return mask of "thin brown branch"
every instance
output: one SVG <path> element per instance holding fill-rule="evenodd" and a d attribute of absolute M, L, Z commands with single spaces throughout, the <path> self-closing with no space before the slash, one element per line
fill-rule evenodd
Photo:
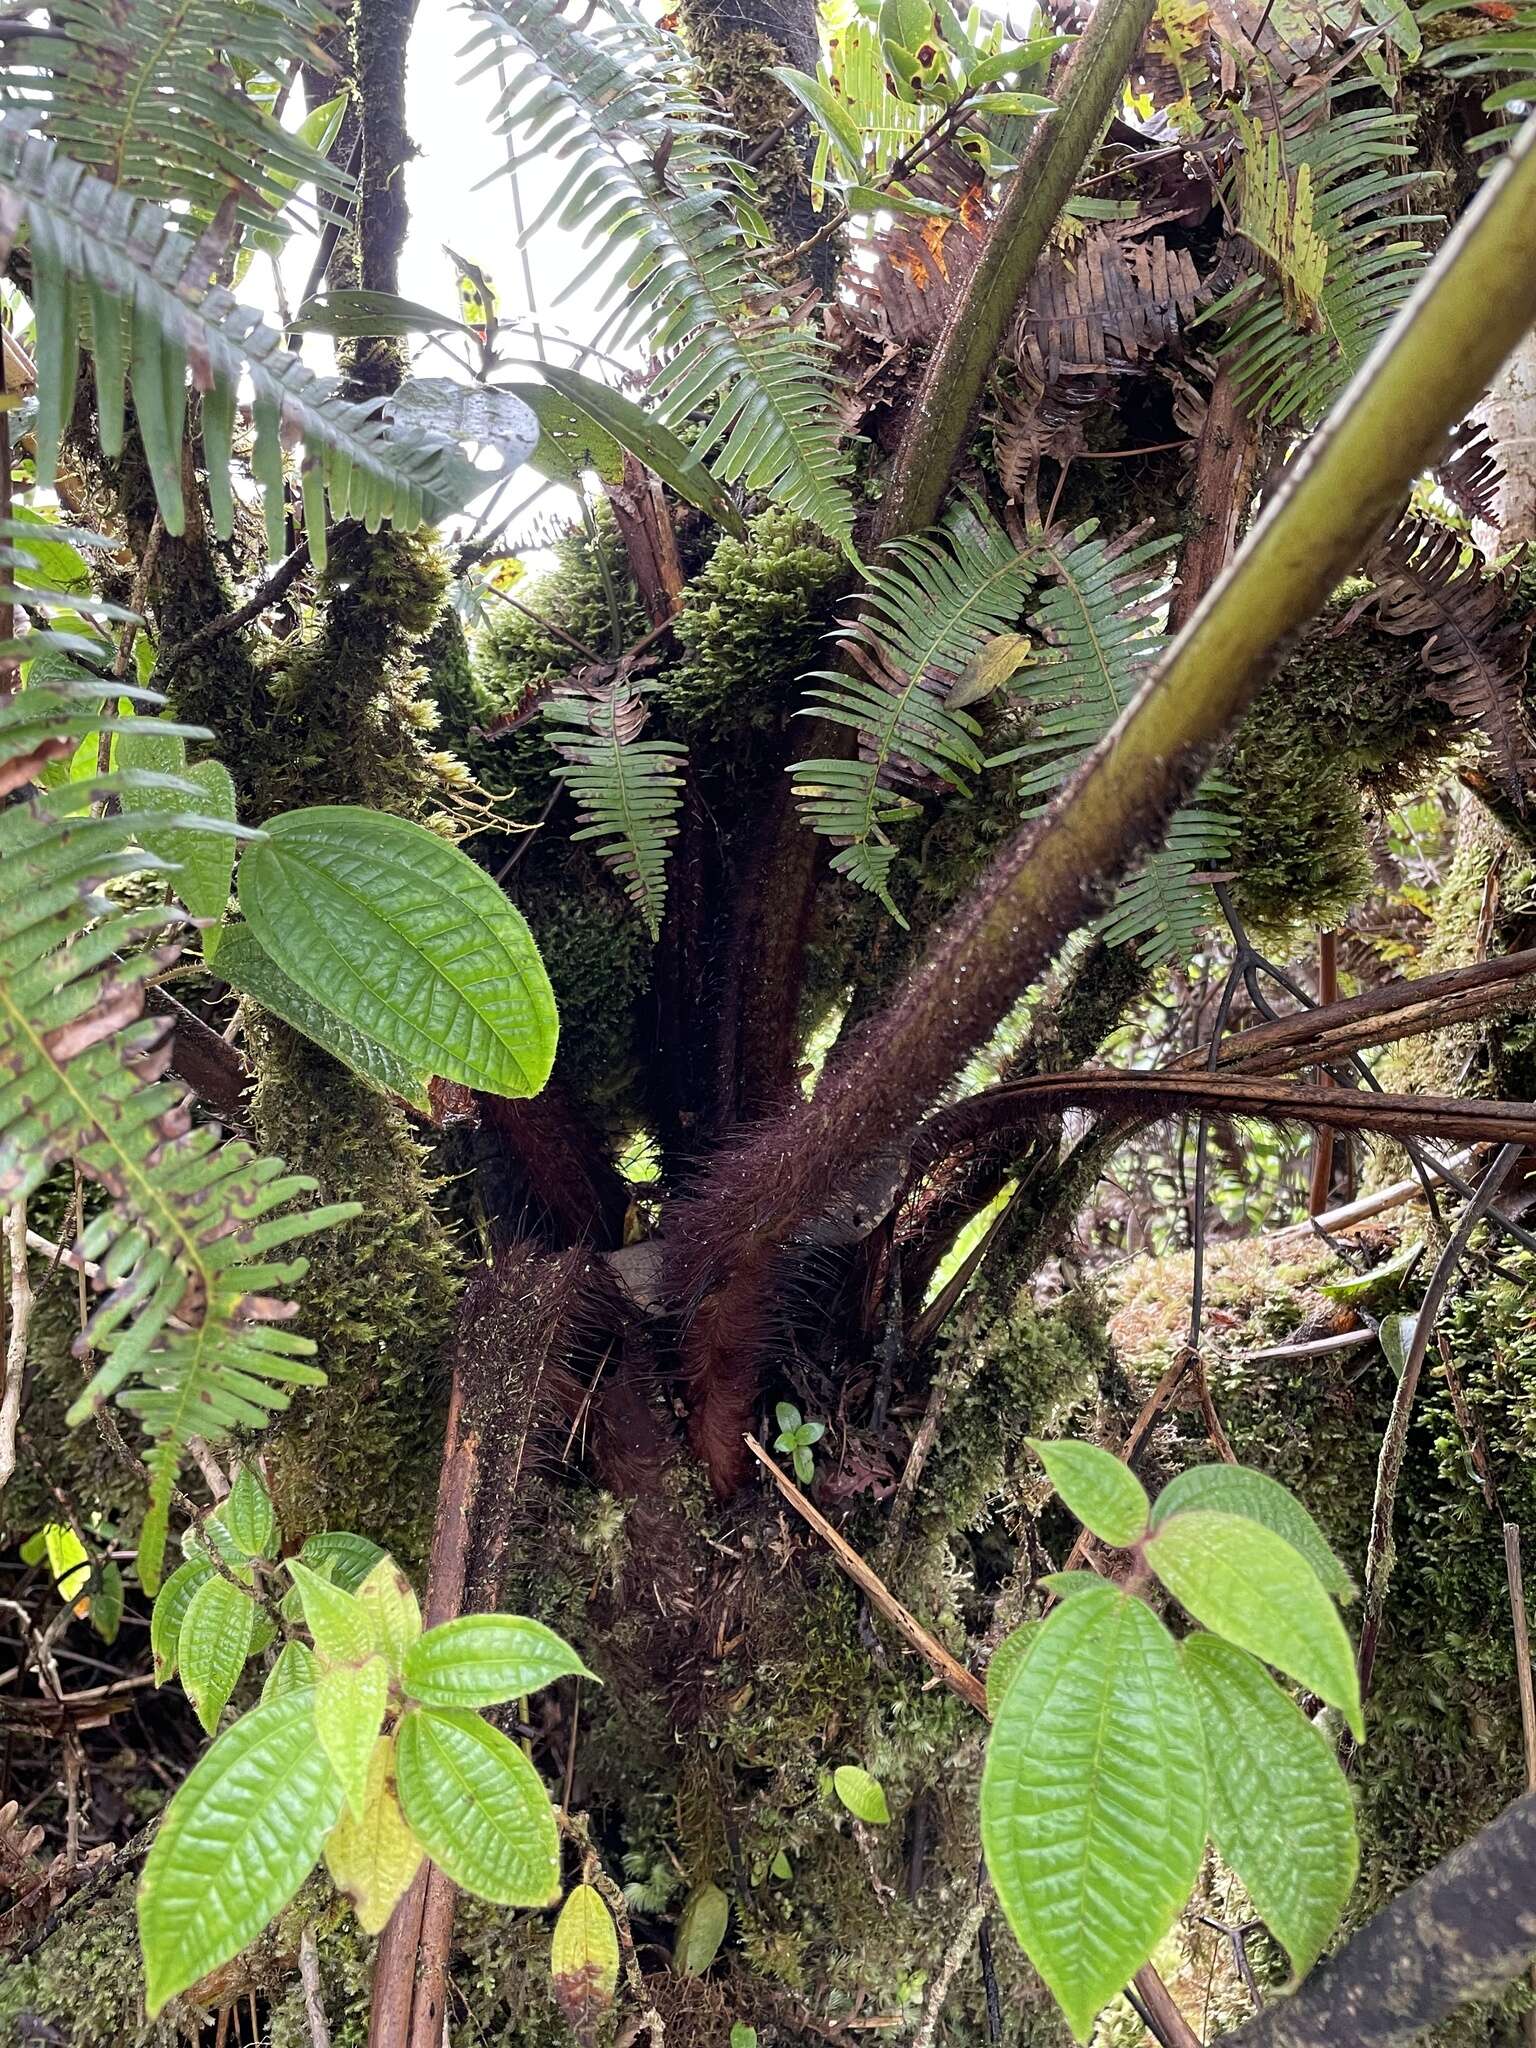
<path fill-rule="evenodd" d="M 156 664 L 157 674 L 168 674 L 191 656 L 205 651 L 207 647 L 230 633 L 250 624 L 282 599 L 309 561 L 309 544 L 302 540 L 258 587 L 251 597 L 235 609 L 212 619 L 181 641 L 160 652 Z"/>
<path fill-rule="evenodd" d="M 28 1268 L 28 1238 L 25 1202 L 17 1201 L 9 1206 L 5 1219 L 4 1232 L 9 1272 L 9 1321 L 5 1350 L 5 1381 L 0 1403 L 0 1486 L 4 1486 L 15 1472 L 16 1442 L 25 1374 L 33 1297 Z"/>

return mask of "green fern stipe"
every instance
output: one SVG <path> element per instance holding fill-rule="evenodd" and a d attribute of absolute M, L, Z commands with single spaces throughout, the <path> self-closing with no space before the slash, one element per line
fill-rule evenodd
<path fill-rule="evenodd" d="M 949 788 L 967 792 L 963 776 L 981 769 L 980 726 L 964 711 L 947 709 L 945 699 L 988 641 L 1016 624 L 1037 572 L 978 502 L 967 497 L 936 530 L 890 544 L 868 572 L 869 595 L 860 617 L 846 624 L 838 638 L 847 658 L 842 671 L 816 671 L 802 713 L 850 727 L 858 734 L 857 758 L 815 758 L 794 764 L 795 790 L 808 824 L 842 845 L 832 865 L 875 895 L 899 918 L 887 885 L 895 849 L 882 828 L 914 809 L 917 790 Z"/>
<path fill-rule="evenodd" d="M 658 938 L 665 901 L 665 867 L 670 842 L 676 835 L 682 788 L 683 751 L 669 740 L 640 738 L 646 720 L 645 685 L 621 677 L 606 687 L 555 692 L 540 707 L 553 744 L 564 762 L 554 773 L 574 799 L 585 824 L 571 836 L 577 841 L 589 840 L 620 879 L 653 940 Z"/>
<path fill-rule="evenodd" d="M 268 528 L 281 525 L 282 439 L 302 437 L 306 463 L 320 469 L 333 517 L 360 517 L 373 532 L 387 519 L 406 532 L 459 508 L 478 488 L 477 472 L 457 443 L 423 430 L 380 422 L 371 403 L 347 401 L 281 345 L 281 336 L 221 287 L 209 284 L 210 252 L 189 239 L 162 209 L 103 183 L 11 118 L 0 124 L 0 194 L 12 215 L 29 223 L 40 396 L 37 433 L 37 482 L 47 488 L 55 479 L 64 408 L 72 395 L 82 320 L 92 341 L 103 449 L 114 458 L 122 448 L 125 379 L 131 378 L 136 412 L 162 518 L 172 535 L 185 528 L 180 478 L 186 363 L 195 357 L 201 383 L 213 385 L 201 417 L 209 471 L 228 471 L 235 391 L 244 372 L 255 386 L 256 470 L 268 491 Z M 227 535 L 232 510 L 227 492 L 213 494 L 216 521 Z M 323 561 L 323 530 L 311 529 L 311 543 Z"/>
<path fill-rule="evenodd" d="M 309 1341 L 279 1326 L 293 1311 L 275 1291 L 298 1279 L 306 1262 L 280 1254 L 293 1240 L 357 1213 L 355 1203 L 303 1212 L 289 1206 L 316 1184 L 190 1120 L 179 1085 L 164 1079 L 170 1049 L 167 1025 L 143 1017 L 144 982 L 175 960 L 177 948 L 162 942 L 168 914 L 155 906 L 119 910 L 98 893 L 107 881 L 158 865 L 139 848 L 141 834 L 234 830 L 227 820 L 201 820 L 190 785 L 185 814 L 135 808 L 135 793 L 147 783 L 159 799 L 165 780 L 139 772 L 71 784 L 0 812 L 0 1199 L 25 1199 L 57 1164 L 70 1158 L 114 1198 L 84 1231 L 78 1250 L 97 1269 L 103 1297 L 77 1344 L 105 1359 L 69 1416 L 76 1424 L 113 1393 L 150 1433 L 151 1503 L 139 1567 L 147 1588 L 157 1583 L 171 1483 L 187 1436 L 262 1425 L 288 1402 L 290 1386 L 322 1383 Z M 73 730 L 80 700 L 66 688 L 23 690 L 0 711 L 0 784 L 34 758 L 35 737 L 52 701 L 56 732 Z M 119 799 L 118 815 L 92 818 L 87 807 L 102 795 Z"/>
<path fill-rule="evenodd" d="M 580 232 L 594 257 L 570 291 L 603 274 L 603 305 L 613 309 L 602 339 L 614 348 L 638 342 L 662 360 L 653 385 L 664 423 L 676 429 L 698 412 L 709 420 L 695 451 L 722 481 L 766 492 L 852 550 L 852 506 L 846 485 L 851 464 L 829 403 L 821 343 L 791 322 L 779 289 L 755 267 L 754 253 L 768 241 L 746 171 L 732 152 L 733 137 L 682 79 L 683 46 L 619 0 L 587 27 L 547 0 L 500 0 L 477 6 L 471 78 L 500 64 L 511 78 L 495 109 L 494 123 L 523 153 L 564 167 L 555 192 L 526 235 L 553 221 Z"/>

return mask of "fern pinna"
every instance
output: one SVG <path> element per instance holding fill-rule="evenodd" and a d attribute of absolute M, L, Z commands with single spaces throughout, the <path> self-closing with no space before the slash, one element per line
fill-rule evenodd
<path fill-rule="evenodd" d="M 574 800 L 584 824 L 571 835 L 574 841 L 594 841 L 596 850 L 619 877 L 653 941 L 659 937 L 666 892 L 666 863 L 681 801 L 683 752 L 670 740 L 640 738 L 646 721 L 645 685 L 622 672 L 608 682 L 578 675 L 542 703 L 541 713 L 561 762 L 554 774 Z"/>
<path fill-rule="evenodd" d="M 191 1119 L 184 1088 L 165 1077 L 171 1049 L 169 1019 L 145 1017 L 146 986 L 178 957 L 167 926 L 181 915 L 158 906 L 121 907 L 101 892 L 121 877 L 164 868 L 138 839 L 172 826 L 230 834 L 230 823 L 197 817 L 195 787 L 185 785 L 189 811 L 167 815 L 162 800 L 169 778 L 138 770 L 38 785 L 48 763 L 86 737 L 134 723 L 101 713 L 101 686 L 83 673 L 27 683 L 0 704 L 0 854 L 0 1199 L 22 1202 L 65 1161 L 102 1186 L 108 1198 L 75 1247 L 102 1296 L 75 1347 L 102 1360 L 68 1418 L 77 1424 L 113 1394 L 150 1433 L 151 1498 L 138 1557 L 145 1584 L 157 1578 L 179 1455 L 189 1438 L 262 1425 L 287 1403 L 289 1386 L 323 1384 L 309 1340 L 280 1326 L 294 1310 L 278 1293 L 303 1274 L 305 1260 L 277 1255 L 294 1240 L 358 1213 L 355 1203 L 298 1211 L 290 1205 L 316 1183 Z M 29 535 L 11 527 L 4 555 L 13 577 Z M 31 608 L 45 596 L 29 578 L 18 587 Z M 113 685 L 114 694 L 152 705 L 160 700 Z M 135 800 L 154 791 L 162 802 L 138 810 Z M 9 647 L 30 653 L 29 635 Z"/>
<path fill-rule="evenodd" d="M 804 816 L 815 830 L 841 843 L 832 866 L 874 894 L 899 918 L 887 884 L 895 848 L 883 828 L 913 810 L 913 788 L 941 786 L 966 792 L 963 775 L 981 770 L 980 727 L 968 713 L 945 702 L 988 641 L 1016 624 L 1035 575 L 1029 561 L 975 499 L 965 498 L 935 531 L 890 543 L 867 572 L 868 594 L 857 617 L 845 622 L 837 639 L 846 659 L 842 671 L 814 671 L 803 713 L 851 728 L 858 734 L 856 756 L 802 760 L 791 769 Z"/>
<path fill-rule="evenodd" d="M 24 218 L 30 234 L 39 396 L 35 430 L 37 482 L 47 488 L 56 477 L 60 441 L 75 388 L 82 322 L 88 323 L 102 450 L 114 458 L 123 447 L 126 389 L 131 375 L 135 417 L 167 532 L 184 531 L 181 461 L 189 360 L 202 393 L 201 426 L 214 525 L 223 537 L 232 529 L 231 446 L 241 376 L 252 381 L 256 430 L 254 468 L 265 494 L 269 547 L 279 553 L 284 545 L 283 453 L 285 442 L 303 436 L 305 525 L 315 562 L 325 560 L 325 500 L 335 517 L 359 517 L 374 531 L 386 518 L 405 531 L 460 507 L 477 489 L 476 471 L 455 440 L 381 420 L 373 403 L 348 401 L 290 352 L 260 315 L 208 280 L 224 249 L 218 233 L 190 239 L 167 211 L 103 183 L 11 115 L 0 127 L 0 260 Z"/>
<path fill-rule="evenodd" d="M 603 304 L 614 308 L 601 338 L 614 347 L 638 340 L 662 360 L 652 383 L 666 422 L 676 427 L 697 411 L 709 416 L 696 450 L 720 479 L 770 494 L 852 550 L 852 504 L 846 486 L 850 465 L 830 402 L 820 343 L 788 317 L 781 294 L 753 262 L 768 236 L 751 198 L 750 175 L 728 151 L 733 138 L 681 79 L 682 44 L 616 0 L 600 22 L 581 25 L 547 0 L 500 0 L 476 6 L 475 75 L 502 64 L 512 77 L 497 103 L 496 124 L 527 152 L 564 166 L 555 192 L 527 234 L 552 221 L 581 233 L 594 258 L 572 289 L 607 270 Z"/>

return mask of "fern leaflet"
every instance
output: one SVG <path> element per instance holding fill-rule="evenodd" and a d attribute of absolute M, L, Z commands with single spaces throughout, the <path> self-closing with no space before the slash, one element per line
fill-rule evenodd
<path fill-rule="evenodd" d="M 842 671 L 814 671 L 811 678 L 826 686 L 810 690 L 801 714 L 830 720 L 857 733 L 857 756 L 803 760 L 791 768 L 803 814 L 815 830 L 842 843 L 832 866 L 875 894 L 899 920 L 887 883 L 895 849 L 883 828 L 916 808 L 912 789 L 944 787 L 966 791 L 963 776 L 981 769 L 980 726 L 966 713 L 945 704 L 962 673 L 992 637 L 1015 625 L 1034 579 L 1031 564 L 976 500 L 965 499 L 936 530 L 891 543 L 867 573 L 869 593 L 858 618 L 845 622 L 838 637 L 847 661 Z"/>
<path fill-rule="evenodd" d="M 303 435 L 305 525 L 316 561 L 324 563 L 325 496 L 335 517 L 361 517 L 373 531 L 387 518 L 403 531 L 457 509 L 480 487 L 476 471 L 456 443 L 445 436 L 379 421 L 372 402 L 350 402 L 281 346 L 281 337 L 208 277 L 212 265 L 206 236 L 194 244 L 159 207 L 104 184 L 11 118 L 0 125 L 0 256 L 7 253 L 23 217 L 30 227 L 38 359 L 37 482 L 47 488 L 54 480 L 66 412 L 73 400 L 82 312 L 89 318 L 103 450 L 114 458 L 122 450 L 126 384 L 131 370 L 136 414 L 162 517 L 169 533 L 183 532 L 181 455 L 187 361 L 202 392 L 202 431 L 216 529 L 227 536 L 234 516 L 228 481 L 237 394 L 242 371 L 252 379 L 257 434 L 254 468 L 265 489 L 269 544 L 279 553 L 283 543 L 283 446 Z"/>
<path fill-rule="evenodd" d="M 682 751 L 668 740 L 640 738 L 648 712 L 643 698 L 647 686 L 621 675 L 610 684 L 560 689 L 545 700 L 540 709 L 562 763 L 554 773 L 574 799 L 585 824 L 571 836 L 575 841 L 596 841 L 596 850 L 621 878 L 653 941 L 659 936 L 665 901 L 668 843 L 675 837 L 682 785 Z"/>
<path fill-rule="evenodd" d="M 607 270 L 603 305 L 617 303 L 606 332 L 616 347 L 637 340 L 663 359 L 653 381 L 667 424 L 676 427 L 701 408 L 711 415 L 698 447 L 721 479 L 766 492 L 831 535 L 852 555 L 852 504 L 845 486 L 851 459 L 839 443 L 818 341 L 790 322 L 775 291 L 753 265 L 753 252 L 767 240 L 745 170 L 727 151 L 731 137 L 679 77 L 681 45 L 617 0 L 602 23 L 579 26 L 549 0 L 483 0 L 474 9 L 482 25 L 468 48 L 479 53 L 472 76 L 501 63 L 513 73 L 494 114 L 499 130 L 565 167 L 557 189 L 528 233 L 551 221 L 580 232 L 595 256 L 570 291 Z"/>

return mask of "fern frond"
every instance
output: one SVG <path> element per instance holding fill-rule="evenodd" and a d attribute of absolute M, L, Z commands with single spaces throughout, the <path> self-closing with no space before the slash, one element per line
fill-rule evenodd
<path fill-rule="evenodd" d="M 1351 98 L 1375 87 L 1348 79 L 1312 90 L 1278 125 L 1239 121 L 1239 139 L 1260 140 L 1257 156 L 1241 151 L 1224 190 L 1228 207 L 1265 264 L 1206 310 L 1227 323 L 1225 355 L 1246 406 L 1269 421 L 1312 424 L 1325 412 L 1405 300 L 1423 263 L 1423 244 L 1409 232 L 1426 217 L 1406 212 L 1403 197 L 1422 176 L 1399 168 L 1412 158 L 1412 115 Z"/>
<path fill-rule="evenodd" d="M 1215 904 L 1210 888 L 1196 879 L 1197 873 L 1224 867 L 1239 822 L 1221 803 L 1230 787 L 1208 777 L 1194 798 L 1174 815 L 1164 844 L 1121 884 L 1114 903 L 1098 925 L 1099 935 L 1111 945 L 1133 944 L 1140 958 L 1150 966 L 1191 959 L 1203 928 L 1211 923 Z"/>
<path fill-rule="evenodd" d="M 180 460 L 189 359 L 202 397 L 202 431 L 216 526 L 227 535 L 233 520 L 227 480 L 237 394 L 243 372 L 255 387 L 256 471 L 264 486 L 270 542 L 280 552 L 283 532 L 282 459 L 284 446 L 301 436 L 304 442 L 305 516 L 312 552 L 324 560 L 324 498 L 328 494 L 333 516 L 362 518 L 373 531 L 387 518 L 403 531 L 458 509 L 479 486 L 477 473 L 454 441 L 380 420 L 371 402 L 349 402 L 281 345 L 281 336 L 207 277 L 212 266 L 204 239 L 194 245 L 161 208 L 104 184 L 12 119 L 0 124 L 0 255 L 24 217 L 30 228 L 38 358 L 37 481 L 52 485 L 67 407 L 72 405 L 81 314 L 89 314 L 103 451 L 114 457 L 122 448 L 126 381 L 131 371 L 135 409 L 164 524 L 173 535 L 184 531 Z"/>
<path fill-rule="evenodd" d="M 675 427 L 699 409 L 710 414 L 700 447 L 721 479 L 769 494 L 852 550 L 852 504 L 845 485 L 852 459 L 840 444 L 818 340 L 792 323 L 752 258 L 767 236 L 750 194 L 749 175 L 728 151 L 730 136 L 680 76 L 681 45 L 617 0 L 599 23 L 580 25 L 549 0 L 478 0 L 474 75 L 502 63 L 513 73 L 493 116 L 499 130 L 563 169 L 556 191 L 528 233 L 551 221 L 580 232 L 594 259 L 569 291 L 606 271 L 601 304 L 615 307 L 607 331 L 616 346 L 639 341 L 663 360 L 653 382 L 666 423 Z"/>
<path fill-rule="evenodd" d="M 640 738 L 647 716 L 646 685 L 621 676 L 609 684 L 559 690 L 544 700 L 540 711 L 563 763 L 554 773 L 574 799 L 585 824 L 571 837 L 589 842 L 623 882 L 653 941 L 658 938 L 664 909 L 669 842 L 676 836 L 682 786 L 682 750 L 668 740 Z"/>
<path fill-rule="evenodd" d="M 1027 562 L 1043 583 L 1027 621 L 1046 653 L 1018 672 L 1011 687 L 1015 702 L 1034 716 L 1029 738 L 992 764 L 1025 763 L 1021 794 L 1043 804 L 1125 709 L 1162 645 L 1155 617 L 1166 599 L 1170 537 L 1140 539 L 1139 530 L 1111 542 L 1100 536 L 1096 519 L 1069 530 L 1055 529 L 1033 533 Z"/>
<path fill-rule="evenodd" d="M 45 46 L 46 71 L 11 78 L 12 95 L 23 99 L 62 152 L 104 181 L 137 197 L 189 205 L 195 214 L 213 217 L 229 193 L 239 194 L 241 214 L 259 224 L 269 224 L 294 185 L 308 183 L 341 194 L 352 181 L 280 124 L 250 89 L 259 80 L 276 84 L 295 64 L 329 69 L 320 38 L 337 19 L 330 0 L 120 0 L 109 8 L 94 0 L 54 0 L 48 15 L 55 34 Z"/>
<path fill-rule="evenodd" d="M 980 728 L 968 714 L 944 703 L 965 669 L 993 636 L 1015 626 L 1034 580 L 1031 558 L 1020 553 L 979 502 L 966 498 L 936 530 L 889 544 L 868 572 L 868 595 L 858 618 L 844 623 L 837 639 L 848 661 L 843 671 L 817 671 L 809 678 L 826 686 L 810 690 L 800 713 L 851 727 L 857 735 L 857 757 L 801 760 L 790 769 L 805 818 L 817 832 L 844 843 L 832 866 L 875 895 L 896 915 L 887 880 L 894 851 L 882 827 L 914 809 L 912 791 L 942 786 L 966 792 L 963 776 L 981 769 Z"/>
<path fill-rule="evenodd" d="M 1501 11 L 1505 18 L 1494 20 L 1491 11 L 1472 15 L 1461 0 L 1434 0 L 1417 10 L 1419 20 L 1426 23 L 1453 10 L 1469 22 L 1476 20 L 1476 34 L 1454 37 L 1425 52 L 1425 63 L 1443 68 L 1456 79 L 1485 78 L 1497 81 L 1482 100 L 1483 111 L 1495 119 L 1492 128 L 1468 139 L 1467 147 L 1475 151 L 1506 147 L 1518 135 L 1523 116 L 1536 96 L 1536 6 L 1517 4 Z"/>
<path fill-rule="evenodd" d="M 288 1205 L 316 1184 L 206 1126 L 192 1127 L 181 1086 L 163 1079 L 170 1053 L 169 1021 L 144 1018 L 145 983 L 177 958 L 160 907 L 118 908 L 98 892 L 113 879 L 160 865 L 135 842 L 139 829 L 231 829 L 227 823 L 134 808 L 135 793 L 170 780 L 140 771 L 66 785 L 47 795 L 19 796 L 0 815 L 0 1201 L 24 1200 L 57 1165 L 69 1159 L 106 1190 L 110 1202 L 83 1232 L 77 1250 L 94 1270 L 102 1298 L 76 1345 L 104 1360 L 70 1415 L 76 1423 L 113 1394 L 156 1438 L 144 1567 L 154 1576 L 178 1457 L 188 1437 L 261 1424 L 287 1404 L 289 1386 L 321 1384 L 309 1341 L 277 1327 L 294 1309 L 271 1292 L 298 1279 L 306 1262 L 275 1255 L 294 1240 L 358 1212 L 353 1204 L 297 1212 Z M 0 781 L 35 750 L 32 737 L 52 698 L 56 733 L 76 731 L 85 696 L 78 686 L 48 684 L 11 700 L 0 723 Z M 91 815 L 92 801 L 115 797 L 116 815 Z M 32 699 L 24 720 L 10 717 L 24 698 Z"/>
<path fill-rule="evenodd" d="M 1374 551 L 1367 568 L 1378 586 L 1369 607 L 1376 623 L 1390 635 L 1421 638 L 1420 658 L 1429 673 L 1426 686 L 1461 718 L 1483 732 L 1511 800 L 1523 811 L 1536 778 L 1536 748 L 1523 704 L 1534 620 L 1516 615 L 1516 577 L 1510 571 L 1490 573 L 1457 533 L 1421 519 L 1406 519 Z"/>

